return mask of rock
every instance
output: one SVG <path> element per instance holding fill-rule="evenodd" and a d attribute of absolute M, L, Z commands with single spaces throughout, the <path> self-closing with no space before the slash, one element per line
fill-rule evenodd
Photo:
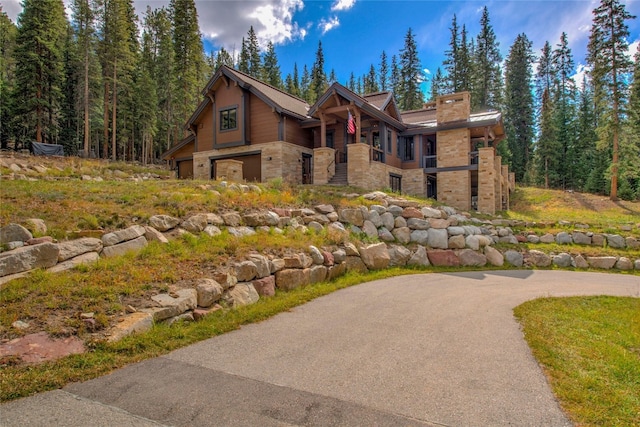
<path fill-rule="evenodd" d="M 482 254 L 470 249 L 462 249 L 457 255 L 461 266 L 476 266 L 478 267 L 486 265 L 487 261 L 487 257 Z"/>
<path fill-rule="evenodd" d="M 214 312 L 222 309 L 223 308 L 219 304 L 215 304 L 215 305 L 209 308 L 198 308 L 194 309 L 192 313 L 195 320 L 195 321 L 199 321 L 203 319 L 210 314 Z"/>
<path fill-rule="evenodd" d="M 247 214 L 242 217 L 243 221 L 247 226 L 254 227 L 266 225 L 269 226 L 277 226 L 279 222 L 279 216 L 273 212 L 256 212 Z"/>
<path fill-rule="evenodd" d="M 307 268 L 313 265 L 313 261 L 311 257 L 310 257 L 305 254 L 299 253 L 301 254 L 297 254 L 290 256 L 284 257 L 285 264 L 285 268 L 290 269 L 294 268 L 295 269 L 302 269 Z"/>
<path fill-rule="evenodd" d="M 426 249 L 424 246 L 418 245 L 415 251 L 407 262 L 407 266 L 429 266 L 430 264 Z"/>
<path fill-rule="evenodd" d="M 58 261 L 61 262 L 70 259 L 88 252 L 99 252 L 103 249 L 103 244 L 101 240 L 96 238 L 87 237 L 60 243 L 57 244 L 59 250 Z"/>
<path fill-rule="evenodd" d="M 229 227 L 237 227 L 241 225 L 242 219 L 240 215 L 236 212 L 226 212 L 221 215 L 225 225 Z"/>
<path fill-rule="evenodd" d="M 54 266 L 58 260 L 59 250 L 57 245 L 53 243 L 43 243 L 43 244 L 21 247 L 11 251 L 0 253 L 0 277 L 16 274 L 38 268 L 46 268 Z"/>
<path fill-rule="evenodd" d="M 456 226 L 452 226 L 447 228 L 447 233 L 448 231 L 449 236 L 463 236 L 467 233 L 465 233 L 465 229 L 464 227 Z"/>
<path fill-rule="evenodd" d="M 259 296 L 275 296 L 275 276 L 271 275 L 258 279 L 251 282 Z"/>
<path fill-rule="evenodd" d="M 199 233 L 203 231 L 208 224 L 208 219 L 206 214 L 197 214 L 188 218 L 181 223 L 181 227 L 186 230 L 192 233 Z"/>
<path fill-rule="evenodd" d="M 390 260 L 390 256 L 387 247 L 385 243 L 378 243 L 365 246 L 359 248 L 360 255 L 362 260 L 369 270 L 380 270 L 388 267 Z"/>
<path fill-rule="evenodd" d="M 578 254 L 574 259 L 572 265 L 577 268 L 586 269 L 584 268 L 589 268 L 589 265 L 585 258 L 582 255 Z"/>
<path fill-rule="evenodd" d="M 23 243 L 29 245 L 35 245 L 43 243 L 50 243 L 54 242 L 54 241 L 53 237 L 49 236 L 44 236 L 42 237 L 32 238 Z"/>
<path fill-rule="evenodd" d="M 392 242 L 396 239 L 394 235 L 385 227 L 381 227 L 378 231 L 378 238 L 383 241 L 386 242 Z"/>
<path fill-rule="evenodd" d="M 197 294 L 197 306 L 206 308 L 211 306 L 218 301 L 219 301 L 225 289 L 219 283 L 212 279 L 205 278 L 201 279 L 198 279 L 194 282 Z"/>
<path fill-rule="evenodd" d="M 394 218 L 394 228 L 398 228 L 407 227 L 407 223 L 406 219 L 400 216 L 398 216 Z"/>
<path fill-rule="evenodd" d="M 256 268 L 256 278 L 262 278 L 271 275 L 270 267 L 271 268 L 269 261 L 265 256 L 258 254 L 250 254 L 248 257 L 250 262 L 254 264 Z M 243 280 L 239 279 L 239 281 L 249 281 L 253 279 Z"/>
<path fill-rule="evenodd" d="M 332 240 L 337 241 L 341 241 L 349 236 L 349 232 L 345 229 L 342 223 L 338 222 L 333 222 L 327 227 L 327 231 L 328 237 Z"/>
<path fill-rule="evenodd" d="M 586 234 L 582 232 L 573 232 L 572 237 L 572 239 L 575 244 L 586 245 L 591 245 L 591 237 Z"/>
<path fill-rule="evenodd" d="M 587 257 L 587 261 L 592 268 L 609 269 L 613 268 L 617 261 L 617 258 L 612 256 L 605 256 L 603 257 Z"/>
<path fill-rule="evenodd" d="M 626 257 L 620 257 L 616 263 L 614 268 L 621 270 L 632 270 L 634 266 L 630 259 Z"/>
<path fill-rule="evenodd" d="M 634 261 L 634 269 L 636 270 L 640 270 L 640 259 L 638 259 Z"/>
<path fill-rule="evenodd" d="M 88 265 L 94 263 L 98 261 L 100 257 L 99 253 L 95 252 L 88 252 L 66 260 L 58 263 L 52 267 L 48 268 L 47 272 L 48 271 L 52 273 L 58 273 L 64 271 L 70 270 L 80 265 Z"/>
<path fill-rule="evenodd" d="M 308 269 L 306 272 L 302 269 L 295 268 L 293 269 L 284 269 L 275 273 L 275 283 L 278 289 L 287 290 L 291 290 L 301 286 L 309 284 L 310 280 L 310 272 Z"/>
<path fill-rule="evenodd" d="M 25 242 L 33 238 L 32 233 L 26 228 L 18 224 L 12 223 L 0 228 L 0 244 L 4 244 L 17 241 Z"/>
<path fill-rule="evenodd" d="M 550 233 L 547 233 L 542 236 L 541 236 L 539 241 L 542 243 L 547 243 L 545 244 L 552 243 L 555 241 L 555 237 L 554 235 Z"/>
<path fill-rule="evenodd" d="M 381 218 L 379 213 L 375 210 L 371 210 L 369 213 L 369 219 L 368 219 L 376 228 L 376 229 L 383 226 L 384 225 Z"/>
<path fill-rule="evenodd" d="M 106 247 L 120 244 L 120 243 L 138 239 L 138 238 L 143 237 L 146 231 L 144 227 L 139 225 L 134 225 L 126 229 L 104 234 L 102 238 L 103 245 Z M 146 238 L 145 241 L 146 244 Z"/>
<path fill-rule="evenodd" d="M 359 209 L 343 209 L 339 211 L 339 215 L 340 221 L 345 222 L 349 224 L 354 225 L 361 228 L 364 224 L 364 219 L 363 212 Z"/>
<path fill-rule="evenodd" d="M 153 326 L 153 317 L 151 313 L 145 312 L 135 312 L 126 316 L 123 321 L 118 323 L 109 330 L 107 341 L 112 342 L 118 341 L 127 336 L 138 333 L 142 333 L 150 330 Z"/>
<path fill-rule="evenodd" d="M 198 299 L 197 289 L 187 288 L 189 289 L 180 289 L 175 292 L 176 297 L 164 293 L 152 296 L 151 299 L 161 306 L 150 310 L 146 308 L 144 312 L 152 312 L 154 321 L 159 321 L 180 315 L 188 310 L 192 310 L 197 307 Z"/>
<path fill-rule="evenodd" d="M 32 218 L 25 220 L 25 226 L 30 232 L 34 234 L 45 235 L 47 232 L 47 227 L 43 219 L 36 218 Z"/>
<path fill-rule="evenodd" d="M 402 212 L 401 216 L 406 219 L 413 218 L 423 219 L 424 217 L 423 213 L 418 209 L 414 207 L 405 207 Z"/>
<path fill-rule="evenodd" d="M 474 235 L 470 235 L 466 236 L 465 241 L 467 247 L 473 250 L 479 250 L 480 246 L 480 237 L 482 236 Z"/>
<path fill-rule="evenodd" d="M 150 226 L 157 230 L 161 232 L 167 231 L 174 228 L 180 224 L 181 220 L 177 218 L 167 215 L 155 215 L 149 218 L 149 222 Z"/>
<path fill-rule="evenodd" d="M 435 266 L 460 266 L 460 260 L 453 251 L 449 250 L 441 250 L 435 249 L 433 250 L 428 250 L 427 253 L 430 263 Z"/>
<path fill-rule="evenodd" d="M 22 362 L 32 364 L 55 360 L 71 354 L 82 354 L 85 350 L 82 340 L 75 336 L 63 338 L 52 338 L 45 332 L 39 332 L 14 339 L 0 345 L 0 359 L 5 359 L 6 356 L 15 356 L 21 359 Z"/>
<path fill-rule="evenodd" d="M 484 246 L 484 255 L 486 256 L 488 263 L 494 266 L 503 266 L 504 262 L 504 258 L 503 254 L 496 249 L 490 246 Z"/>
<path fill-rule="evenodd" d="M 425 218 L 435 218 L 437 219 L 442 218 L 442 213 L 443 212 L 438 209 L 433 208 L 429 207 L 422 207 L 421 212 Z"/>
<path fill-rule="evenodd" d="M 398 227 L 400 228 L 396 228 L 391 232 L 394 237 L 399 243 L 406 244 L 410 242 L 412 237 L 412 233 L 410 229 L 407 227 Z"/>
<path fill-rule="evenodd" d="M 349 242 L 348 242 L 344 244 L 345 251 L 347 256 L 360 256 L 360 254 L 358 250 L 355 246 L 355 245 Z"/>
<path fill-rule="evenodd" d="M 247 282 L 252 280 L 256 277 L 258 273 L 258 269 L 255 263 L 251 261 L 243 261 L 235 264 L 235 271 L 238 282 Z"/>
<path fill-rule="evenodd" d="M 10 325 L 14 328 L 20 330 L 25 330 L 29 328 L 30 326 L 30 324 L 21 320 L 16 320 L 18 321 L 15 321 Z"/>
<path fill-rule="evenodd" d="M 389 254 L 390 258 L 389 267 L 400 266 L 405 266 L 411 256 L 411 251 L 407 248 L 403 246 L 397 245 L 391 245 L 388 249 Z"/>
<path fill-rule="evenodd" d="M 370 207 L 370 211 L 374 211 L 381 215 L 387 212 L 387 208 L 385 206 L 379 205 L 373 205 L 371 206 Z"/>
<path fill-rule="evenodd" d="M 527 256 L 527 260 L 530 265 L 540 267 L 547 267 L 551 265 L 551 258 L 546 254 L 540 251 L 534 250 L 530 250 Z"/>
<path fill-rule="evenodd" d="M 517 244 L 519 243 L 517 238 L 513 235 L 509 235 L 501 237 L 500 237 L 498 241 L 502 243 Z"/>
<path fill-rule="evenodd" d="M 271 260 L 270 260 L 269 264 L 270 268 L 270 273 L 272 274 L 285 268 L 285 263 L 284 259 L 276 258 Z"/>
<path fill-rule="evenodd" d="M 464 249 L 466 245 L 466 241 L 464 236 L 462 235 L 455 235 L 448 238 L 448 247 L 451 249 Z"/>
<path fill-rule="evenodd" d="M 413 230 L 426 230 L 430 228 L 430 222 L 424 219 L 416 218 L 409 218 L 407 221 L 407 227 L 408 227 Z"/>
<path fill-rule="evenodd" d="M 520 252 L 513 250 L 507 250 L 504 254 L 504 259 L 511 265 L 515 267 L 522 267 L 524 262 L 523 256 Z"/>
<path fill-rule="evenodd" d="M 323 282 L 326 280 L 328 271 L 327 267 L 320 265 L 315 265 L 309 268 L 310 283 L 313 284 Z"/>
<path fill-rule="evenodd" d="M 553 264 L 557 266 L 562 268 L 566 268 L 572 266 L 573 260 L 571 256 L 567 253 L 560 253 L 560 254 L 553 256 L 552 259 Z"/>
<path fill-rule="evenodd" d="M 640 240 L 634 237 L 633 237 L 630 236 L 625 238 L 625 242 L 627 247 L 631 249 L 640 249 Z"/>
<path fill-rule="evenodd" d="M 370 239 L 374 239 L 378 237 L 378 231 L 375 225 L 369 220 L 365 220 L 363 226 L 363 231 Z"/>
<path fill-rule="evenodd" d="M 381 213 L 380 217 L 382 224 L 387 230 L 392 231 L 395 226 L 395 219 L 393 215 L 389 212 L 386 212 L 382 214 Z"/>
<path fill-rule="evenodd" d="M 448 233 L 446 228 L 432 228 L 428 230 L 428 236 L 427 245 L 432 248 L 437 249 L 448 249 Z"/>
<path fill-rule="evenodd" d="M 308 225 L 309 229 L 314 230 L 316 233 L 320 233 L 324 229 L 323 225 L 316 221 L 311 221 Z"/>
<path fill-rule="evenodd" d="M 347 256 L 346 263 L 345 261 L 346 266 L 346 270 L 350 272 L 353 271 L 364 273 L 369 272 L 367 267 L 359 256 Z"/>
<path fill-rule="evenodd" d="M 444 219 L 431 218 L 429 221 L 430 227 L 433 229 L 447 229 L 451 224 L 450 220 Z"/>
<path fill-rule="evenodd" d="M 618 249 L 625 248 L 626 243 L 624 238 L 622 236 L 618 235 L 607 234 L 606 236 L 607 244 L 609 247 Z"/>
<path fill-rule="evenodd" d="M 226 272 L 217 272 L 212 275 L 213 280 L 220 284 L 225 290 L 236 285 L 238 281 L 237 276 L 233 275 Z"/>
<path fill-rule="evenodd" d="M 213 213 L 206 213 L 207 223 L 212 225 L 219 226 L 224 225 L 224 221 L 220 215 Z"/>
<path fill-rule="evenodd" d="M 187 322 L 191 322 L 195 321 L 195 318 L 192 312 L 185 312 L 185 313 L 175 316 L 166 320 L 165 323 L 170 326 L 174 324 L 174 323 Z"/>
<path fill-rule="evenodd" d="M 334 263 L 339 264 L 345 261 L 346 261 L 347 254 L 345 250 L 341 249 L 338 249 L 334 251 L 333 250 L 332 254 L 334 258 Z"/>
<path fill-rule="evenodd" d="M 346 272 L 346 262 L 342 262 L 344 263 L 336 264 L 328 268 L 327 276 L 327 280 L 333 280 L 345 274 Z"/>
<path fill-rule="evenodd" d="M 604 235 L 602 234 L 596 233 L 592 235 L 592 245 L 596 246 L 600 246 L 600 247 L 604 246 L 606 240 Z"/>
<path fill-rule="evenodd" d="M 238 283 L 233 288 L 229 289 L 224 296 L 224 300 L 231 306 L 235 308 L 252 304 L 256 303 L 259 299 L 259 296 L 257 292 L 252 283 Z"/>
<path fill-rule="evenodd" d="M 318 213 L 325 214 L 325 215 L 335 211 L 334 207 L 332 205 L 328 204 L 320 204 L 322 205 L 318 205 L 314 208 Z"/>
<path fill-rule="evenodd" d="M 142 249 L 147 245 L 147 241 L 143 235 L 135 239 L 126 241 L 122 243 L 117 244 L 110 246 L 104 246 L 100 256 L 107 257 L 120 256 L 133 251 L 138 251 Z M 143 231 L 145 229 L 142 227 Z"/>
<path fill-rule="evenodd" d="M 429 232 L 426 230 L 415 230 L 411 232 L 411 242 L 414 242 L 420 245 L 425 246 L 427 245 L 429 236 Z"/>
<path fill-rule="evenodd" d="M 326 251 L 322 250 L 324 251 L 321 251 L 323 259 L 323 261 L 322 265 L 329 267 L 335 264 L 334 255 L 330 252 Z"/>
<path fill-rule="evenodd" d="M 144 236 L 145 238 L 148 242 L 155 241 L 161 243 L 168 243 L 169 241 L 161 232 L 154 228 L 150 226 L 145 226 L 145 232 Z"/>
<path fill-rule="evenodd" d="M 536 244 L 540 242 L 540 237 L 534 234 L 530 234 L 526 236 L 527 241 L 530 243 Z"/>

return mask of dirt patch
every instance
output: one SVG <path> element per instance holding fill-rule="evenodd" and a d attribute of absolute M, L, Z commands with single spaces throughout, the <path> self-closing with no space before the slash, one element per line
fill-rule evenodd
<path fill-rule="evenodd" d="M 82 354 L 85 350 L 83 341 L 75 336 L 56 339 L 51 338 L 46 332 L 38 332 L 0 344 L 0 366 L 9 364 L 26 363 L 40 363 L 58 359 L 73 354 Z"/>

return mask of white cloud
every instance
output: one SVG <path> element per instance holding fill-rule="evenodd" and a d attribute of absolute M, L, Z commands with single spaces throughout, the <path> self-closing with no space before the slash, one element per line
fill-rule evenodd
<path fill-rule="evenodd" d="M 347 10 L 351 9 L 354 5 L 356 1 L 357 0 L 336 0 L 331 7 L 331 11 L 338 11 Z"/>
<path fill-rule="evenodd" d="M 640 39 L 638 39 L 633 42 L 629 44 L 629 46 L 628 55 L 633 59 L 635 54 L 639 51 L 640 51 Z"/>
<path fill-rule="evenodd" d="M 584 64 L 580 63 L 579 63 L 576 68 L 576 73 L 572 76 L 571 77 L 574 81 L 576 85 L 576 87 L 581 88 L 584 80 L 585 76 L 587 77 L 587 81 L 589 81 L 588 73 L 591 71 L 590 67 Z"/>
<path fill-rule="evenodd" d="M 322 35 L 326 34 L 326 33 L 334 28 L 338 27 L 340 24 L 339 19 L 335 16 L 327 20 L 322 18 L 317 26 L 321 29 Z"/>
<path fill-rule="evenodd" d="M 424 68 L 423 71 L 424 74 L 427 75 L 431 75 L 431 71 L 428 68 Z"/>
<path fill-rule="evenodd" d="M 22 11 L 22 6 L 20 0 L 3 0 L 2 9 L 14 23 L 16 23 L 18 14 Z"/>

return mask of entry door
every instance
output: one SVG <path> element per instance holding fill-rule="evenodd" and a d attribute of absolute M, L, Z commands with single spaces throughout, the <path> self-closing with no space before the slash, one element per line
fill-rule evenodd
<path fill-rule="evenodd" d="M 308 154 L 302 154 L 302 184 L 312 184 L 312 156 Z"/>

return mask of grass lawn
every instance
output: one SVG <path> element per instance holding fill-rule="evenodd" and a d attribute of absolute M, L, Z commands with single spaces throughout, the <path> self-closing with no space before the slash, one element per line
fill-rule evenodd
<path fill-rule="evenodd" d="M 582 426 L 640 426 L 640 298 L 599 297 L 544 298 L 526 302 L 515 309 L 515 314 L 523 326 L 525 337 L 535 356 L 542 366 L 561 405 L 575 424 Z"/>

